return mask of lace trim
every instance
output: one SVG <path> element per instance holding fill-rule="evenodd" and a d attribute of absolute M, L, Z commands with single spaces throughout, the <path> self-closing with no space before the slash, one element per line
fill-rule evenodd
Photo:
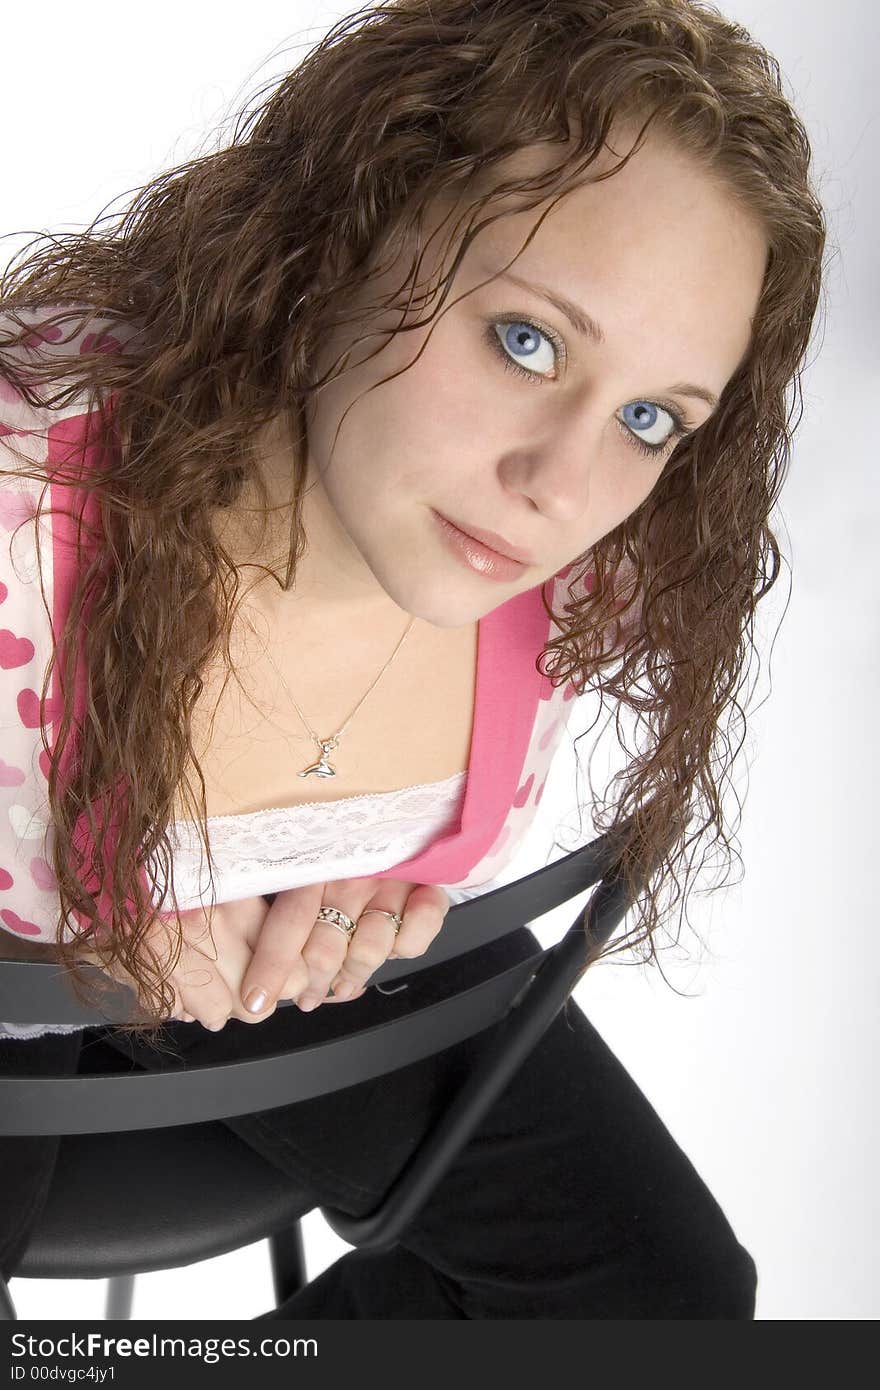
<path fill-rule="evenodd" d="M 466 774 L 461 773 L 440 783 L 416 785 L 387 793 L 371 794 L 235 816 L 209 818 L 208 830 L 214 871 L 212 879 L 218 903 L 299 886 L 323 877 L 329 880 L 368 874 L 414 857 L 455 824 L 462 801 Z M 174 827 L 171 840 L 178 902 L 186 908 L 210 901 L 211 877 L 195 823 L 183 822 Z"/>
<path fill-rule="evenodd" d="M 385 806 L 395 804 L 394 799 L 418 792 L 430 792 L 433 797 L 447 789 L 457 789 L 458 784 L 467 777 L 467 769 L 439 782 L 413 784 L 404 788 L 380 793 L 367 793 L 338 798 L 332 800 L 298 803 L 293 806 L 283 806 L 268 808 L 255 812 L 213 816 L 206 818 L 209 826 L 233 822 L 237 824 L 262 818 L 274 817 L 299 818 L 299 813 L 315 808 L 325 815 L 334 808 L 350 803 L 381 803 Z M 173 826 L 183 825 L 190 826 L 197 824 L 193 820 L 187 818 L 171 822 Z"/>
<path fill-rule="evenodd" d="M 91 1024 L 80 1024 L 56 1025 L 0 1023 L 0 1041 L 7 1037 L 22 1040 L 29 1040 L 47 1034 L 67 1034 L 84 1030 L 86 1027 L 95 1026 Z"/>

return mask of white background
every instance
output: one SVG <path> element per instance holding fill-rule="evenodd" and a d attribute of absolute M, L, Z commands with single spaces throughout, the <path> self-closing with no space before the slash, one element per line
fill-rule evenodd
<path fill-rule="evenodd" d="M 632 963 L 602 963 L 587 975 L 574 996 L 650 1100 L 710 1188 L 759 1267 L 758 1319 L 875 1319 L 880 1313 L 877 1244 L 876 998 L 878 990 L 874 785 L 877 772 L 874 705 L 878 690 L 878 612 L 873 564 L 878 523 L 878 303 L 876 141 L 880 132 L 876 94 L 877 10 L 868 0 L 731 0 L 720 8 L 775 53 L 814 147 L 815 176 L 832 232 L 827 318 L 817 333 L 805 381 L 805 416 L 797 435 L 778 533 L 793 574 L 790 607 L 769 653 L 790 585 L 787 569 L 760 613 L 761 672 L 736 785 L 744 810 L 738 831 L 744 874 L 734 865 L 729 887 L 693 900 L 678 945 L 661 952 L 662 972 Z M 10 7 L 4 15 L 0 118 L 5 136 L 0 215 L 2 265 L 37 231 L 81 228 L 122 195 L 207 147 L 204 140 L 265 83 L 280 78 L 349 6 L 258 0 L 241 5 L 154 2 L 135 8 L 91 2 Z M 138 1278 L 135 1319 L 252 1318 L 273 1305 L 267 1248 L 263 1243 L 196 1266 Z M 10 1286 L 21 1318 L 96 1318 L 102 1314 L 104 1283 L 17 1280 Z M 557 758 L 538 821 L 510 877 L 545 863 L 561 821 L 577 831 L 574 752 Z M 347 1249 L 314 1211 L 304 1221 L 310 1278 Z M 576 915 L 570 907 L 541 921 L 539 935 L 554 940 Z M 556 838 L 566 853 L 581 840 Z M 586 764 L 590 740 L 577 750 Z"/>

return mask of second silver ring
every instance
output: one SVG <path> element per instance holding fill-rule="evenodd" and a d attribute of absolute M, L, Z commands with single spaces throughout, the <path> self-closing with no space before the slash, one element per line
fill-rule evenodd
<path fill-rule="evenodd" d="M 386 916 L 394 922 L 395 926 L 395 939 L 403 924 L 403 920 L 397 913 L 380 909 L 367 909 L 359 915 L 358 921 L 368 913 L 373 913 Z"/>

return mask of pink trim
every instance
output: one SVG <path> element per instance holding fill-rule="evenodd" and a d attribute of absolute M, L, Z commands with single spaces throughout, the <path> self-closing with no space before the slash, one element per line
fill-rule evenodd
<path fill-rule="evenodd" d="M 478 623 L 478 647 L 473 729 L 465 793 L 459 824 L 417 856 L 370 877 L 381 878 L 391 877 L 408 882 L 450 884 L 461 882 L 488 852 L 505 822 L 516 793 L 540 697 L 553 689 L 551 681 L 536 670 L 535 663 L 549 636 L 550 620 L 543 607 L 541 585 L 517 595 L 489 613 Z"/>
<path fill-rule="evenodd" d="M 89 563 L 100 550 L 102 529 L 97 496 L 86 482 L 104 458 L 97 412 L 66 418 L 50 428 L 47 434 L 47 465 L 81 463 L 79 473 L 84 479 L 83 490 L 62 482 L 49 484 L 53 549 L 52 625 L 56 639 L 61 635 L 68 614 L 77 575 L 77 532 L 81 517 L 83 553 Z M 119 833 L 119 819 L 125 793 L 121 780 L 108 799 L 113 813 L 107 816 L 108 796 L 93 806 L 96 822 L 108 845 L 111 882 L 100 882 L 85 868 L 83 882 L 96 897 L 102 923 L 109 921 L 112 884 L 112 870 Z M 63 689 L 70 677 L 60 650 L 52 675 L 51 695 L 53 709 L 60 712 L 53 720 L 49 746 L 54 752 L 60 720 Z M 77 645 L 73 675 L 74 713 L 78 725 L 84 716 L 86 700 L 86 676 L 84 654 Z M 88 856 L 90 840 L 87 816 L 83 811 L 77 819 L 73 836 L 75 845 Z M 69 739 L 60 767 L 62 782 L 66 778 L 77 740 Z M 148 900 L 151 896 L 147 870 L 141 869 L 141 881 Z M 87 923 L 81 913 L 74 914 L 80 927 Z M 130 911 L 134 913 L 134 900 L 132 894 L 126 899 Z M 87 621 L 88 605 L 82 617 Z"/>

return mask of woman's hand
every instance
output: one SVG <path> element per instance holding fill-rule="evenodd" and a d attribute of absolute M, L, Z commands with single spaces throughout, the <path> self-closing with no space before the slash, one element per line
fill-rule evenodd
<path fill-rule="evenodd" d="M 451 902 L 445 892 L 435 885 L 416 885 L 388 879 L 358 878 L 308 885 L 278 893 L 270 906 L 262 896 L 180 912 L 182 943 L 177 964 L 167 977 L 175 990 L 174 1006 L 166 1018 L 198 1022 L 215 1032 L 231 1017 L 250 1023 L 262 1022 L 273 1013 L 279 999 L 293 999 L 306 1011 L 323 1002 L 345 1002 L 362 996 L 369 977 L 386 959 L 417 957 L 425 952 L 441 928 Z M 156 916 L 145 937 L 164 970 L 172 955 L 174 914 Z M 79 956 L 128 986 L 140 998 L 137 981 L 117 960 L 108 969 L 99 953 L 84 949 Z M 316 918 L 321 905 L 334 906 L 356 921 L 363 916 L 349 943 L 345 934 L 331 923 Z M 394 912 L 404 920 L 397 935 L 392 918 L 380 914 Z"/>
<path fill-rule="evenodd" d="M 182 942 L 177 964 L 167 977 L 175 991 L 174 1005 L 166 1018 L 197 1021 L 214 1032 L 223 1027 L 230 1015 L 251 1022 L 256 1021 L 253 1015 L 243 1009 L 239 1001 L 239 985 L 250 963 L 262 924 L 269 910 L 264 897 L 255 897 L 216 906 L 210 911 L 201 907 L 180 912 Z M 176 931 L 173 913 L 156 915 L 144 938 L 164 971 L 172 957 Z M 80 959 L 97 966 L 112 978 L 128 986 L 144 1005 L 137 982 L 118 960 L 107 966 L 98 952 L 86 948 L 78 953 Z M 307 980 L 307 970 L 303 967 L 303 978 Z"/>
<path fill-rule="evenodd" d="M 294 999 L 306 1012 L 322 1003 L 346 1002 L 361 996 L 371 974 L 388 959 L 418 957 L 426 951 L 441 929 L 451 902 L 443 889 L 435 885 L 417 885 L 384 878 L 362 877 L 317 884 L 278 893 L 263 922 L 241 986 L 241 1001 L 247 1007 L 255 994 L 260 1018 L 282 998 Z M 322 905 L 336 908 L 358 923 L 349 943 L 342 929 L 316 917 Z M 404 920 L 397 934 L 392 918 L 381 913 L 395 913 Z"/>

